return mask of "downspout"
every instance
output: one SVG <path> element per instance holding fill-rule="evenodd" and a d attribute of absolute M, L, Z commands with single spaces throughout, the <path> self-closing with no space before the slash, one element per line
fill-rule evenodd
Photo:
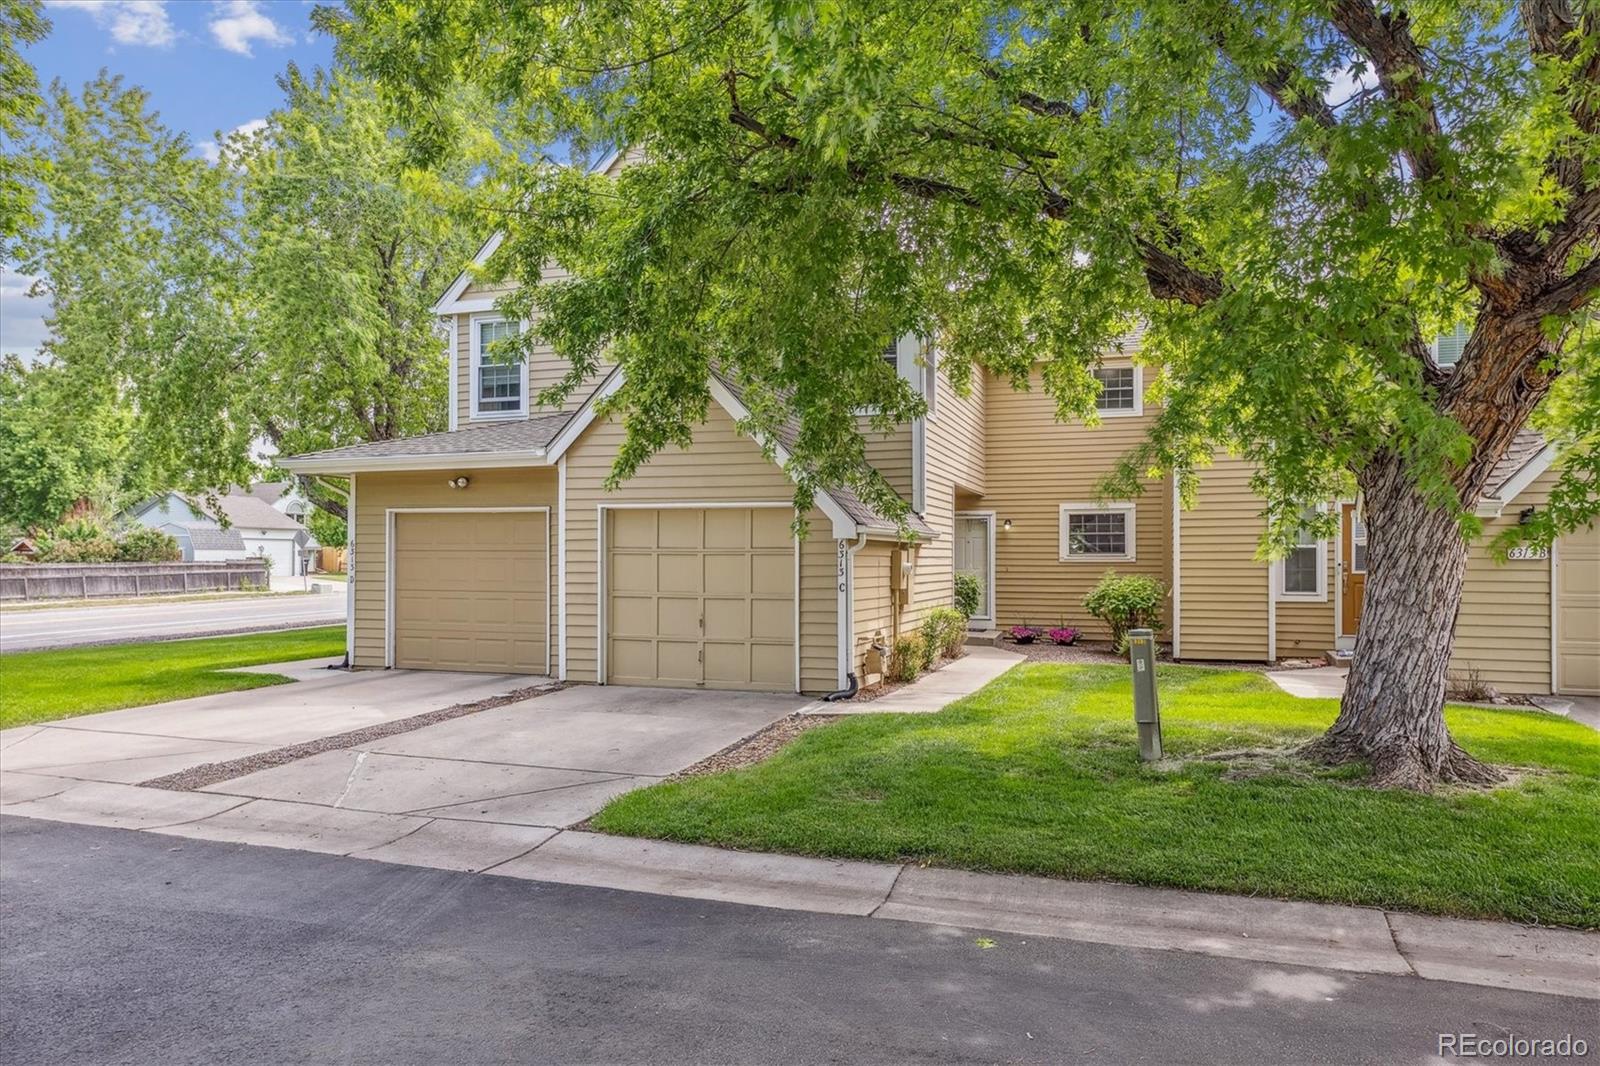
<path fill-rule="evenodd" d="M 859 690 L 858 678 L 853 668 L 854 636 L 853 588 L 854 584 L 854 556 L 867 542 L 867 533 L 862 531 L 853 545 L 843 539 L 839 541 L 838 605 L 840 673 L 844 680 L 844 687 L 821 697 L 822 702 L 836 702 L 853 698 Z"/>

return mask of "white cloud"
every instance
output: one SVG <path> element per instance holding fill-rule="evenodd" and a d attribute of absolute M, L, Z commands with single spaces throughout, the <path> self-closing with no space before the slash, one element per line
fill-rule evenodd
<path fill-rule="evenodd" d="M 240 135 L 250 135 L 266 128 L 268 123 L 264 117 L 250 120 L 235 127 L 224 136 L 223 142 Z M 216 141 L 205 140 L 200 142 L 197 146 L 202 156 L 209 162 L 215 164 L 221 159 L 222 144 Z"/>
<path fill-rule="evenodd" d="M 1330 83 L 1323 94 L 1325 102 L 1334 107 L 1339 107 L 1358 94 L 1377 88 L 1379 83 L 1376 73 L 1369 67 L 1364 66 L 1358 71 L 1354 65 L 1344 68 L 1332 68 L 1324 73 L 1324 78 Z"/>
<path fill-rule="evenodd" d="M 120 44 L 167 48 L 176 41 L 178 34 L 166 12 L 166 0 L 50 0 L 50 7 L 54 8 L 83 11 L 89 14 L 97 26 L 109 30 L 113 40 Z"/>
<path fill-rule="evenodd" d="M 0 353 L 20 355 L 29 362 L 50 333 L 44 320 L 52 308 L 48 298 L 33 298 L 28 296 L 29 287 L 37 280 L 31 276 L 17 273 L 7 268 L 0 268 Z"/>
<path fill-rule="evenodd" d="M 214 15 L 208 24 L 215 41 L 224 49 L 247 56 L 252 55 L 252 42 L 258 41 L 269 46 L 278 47 L 293 43 L 293 36 L 261 11 L 256 0 L 222 0 L 216 6 Z"/>

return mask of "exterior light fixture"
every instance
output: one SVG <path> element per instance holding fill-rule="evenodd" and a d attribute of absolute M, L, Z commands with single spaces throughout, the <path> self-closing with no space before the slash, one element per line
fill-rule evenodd
<path fill-rule="evenodd" d="M 1536 513 L 1536 508 L 1532 506 L 1526 508 L 1519 513 L 1518 520 L 1518 525 L 1526 525 L 1533 519 Z"/>
<path fill-rule="evenodd" d="M 460 476 L 447 480 L 447 485 L 454 489 L 466 489 L 470 483 L 468 477 L 464 476 Z"/>
<path fill-rule="evenodd" d="M 1003 520 L 1002 529 L 1007 532 L 1011 531 L 1013 523 L 1011 519 L 1007 518 Z"/>

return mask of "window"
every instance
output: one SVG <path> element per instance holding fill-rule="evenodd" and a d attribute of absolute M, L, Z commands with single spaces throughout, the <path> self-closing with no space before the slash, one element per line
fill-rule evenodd
<path fill-rule="evenodd" d="M 1454 366 L 1460 359 L 1467 341 L 1472 333 L 1468 323 L 1463 322 L 1457 324 L 1452 332 L 1441 334 L 1436 338 L 1432 346 L 1436 363 L 1441 366 Z"/>
<path fill-rule="evenodd" d="M 476 316 L 471 320 L 472 400 L 471 409 L 472 417 L 502 417 L 523 414 L 525 410 L 526 378 L 526 364 L 520 360 L 508 363 L 496 361 L 491 347 L 497 342 L 514 337 L 520 332 L 520 323 L 496 317 Z"/>
<path fill-rule="evenodd" d="M 1298 532 L 1296 541 L 1285 558 L 1278 564 L 1280 598 L 1290 600 L 1326 601 L 1326 542 L 1318 539 L 1309 528 L 1302 526 Z"/>
<path fill-rule="evenodd" d="M 1114 367 L 1097 367 L 1091 372 L 1101 387 L 1096 400 L 1096 410 L 1106 417 L 1137 415 L 1142 414 L 1142 375 L 1139 367 L 1129 366 Z"/>
<path fill-rule="evenodd" d="M 1351 528 L 1351 557 L 1350 564 L 1352 572 L 1365 573 L 1368 567 L 1367 560 L 1367 548 L 1368 538 L 1367 529 L 1362 518 L 1359 514 L 1352 512 L 1350 516 Z"/>
<path fill-rule="evenodd" d="M 1103 504 L 1063 504 L 1060 509 L 1060 557 L 1061 561 L 1134 560 L 1135 512 L 1133 503 Z"/>

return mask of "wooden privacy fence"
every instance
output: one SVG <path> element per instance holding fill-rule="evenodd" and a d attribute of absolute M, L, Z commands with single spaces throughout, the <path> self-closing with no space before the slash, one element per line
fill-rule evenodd
<path fill-rule="evenodd" d="M 78 599 L 121 598 L 268 587 L 269 576 L 266 566 L 260 561 L 243 560 L 219 562 L 123 563 L 0 563 L 0 603 Z"/>

